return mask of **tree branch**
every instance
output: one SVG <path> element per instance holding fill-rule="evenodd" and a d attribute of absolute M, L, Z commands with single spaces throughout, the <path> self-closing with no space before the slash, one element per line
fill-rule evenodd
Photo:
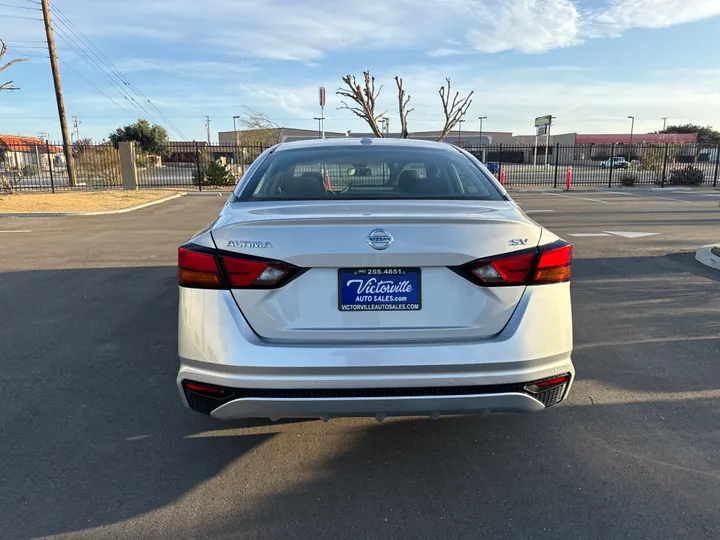
<path fill-rule="evenodd" d="M 349 74 L 341 78 L 348 89 L 338 88 L 335 94 L 352 101 L 358 105 L 356 108 L 349 105 L 344 100 L 338 110 L 343 109 L 349 110 L 359 117 L 366 121 L 376 137 L 382 138 L 383 135 L 376 121 L 383 115 L 376 115 L 375 110 L 376 101 L 383 87 L 380 87 L 376 93 L 375 86 L 375 78 L 371 76 L 369 71 L 363 71 L 364 87 L 357 82 L 355 77 Z"/>
<path fill-rule="evenodd" d="M 0 67 L 0 72 L 4 71 L 12 65 L 16 63 L 28 61 L 23 58 L 18 58 L 10 61 Z M 8 81 L 0 85 L 0 91 L 5 90 L 18 90 L 18 88 L 13 86 L 13 81 Z M 0 59 L 1 61 L 7 51 L 7 46 L 3 40 L 0 40 Z"/>
<path fill-rule="evenodd" d="M 451 80 L 446 77 L 447 87 L 447 91 L 443 85 L 439 90 L 439 93 L 443 107 L 443 111 L 445 115 L 445 125 L 439 138 L 438 142 L 444 141 L 451 131 L 466 113 L 469 107 L 472 102 L 471 97 L 475 91 L 471 91 L 465 98 L 460 98 L 459 92 L 456 92 L 451 105 L 450 102 Z"/>
<path fill-rule="evenodd" d="M 401 124 L 401 129 L 400 138 L 406 139 L 409 135 L 407 124 L 407 115 L 415 109 L 407 109 L 407 106 L 410 100 L 410 96 L 407 95 L 403 87 L 403 80 L 397 76 L 395 78 L 398 90 L 398 99 L 399 113 Z"/>

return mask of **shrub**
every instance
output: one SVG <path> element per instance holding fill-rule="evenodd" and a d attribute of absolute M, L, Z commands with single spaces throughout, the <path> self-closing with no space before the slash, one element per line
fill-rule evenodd
<path fill-rule="evenodd" d="M 672 171 L 668 183 L 671 185 L 699 185 L 703 183 L 705 175 L 702 170 L 692 166 L 688 166 L 683 168 Z"/>
<path fill-rule="evenodd" d="M 111 145 L 102 145 L 80 153 L 75 158 L 75 164 L 78 176 L 83 181 L 89 186 L 98 187 L 122 185 L 122 181 L 119 157 L 118 151 Z"/>
<path fill-rule="evenodd" d="M 212 161 L 206 164 L 201 165 L 202 169 L 193 173 L 193 177 L 195 185 L 228 186 L 234 186 L 237 182 L 237 181 L 233 173 L 223 164 Z"/>
<path fill-rule="evenodd" d="M 626 173 L 619 177 L 620 184 L 627 187 L 633 187 L 637 179 L 636 175 L 627 173 Z"/>
<path fill-rule="evenodd" d="M 21 172 L 21 176 L 24 177 L 36 176 L 40 174 L 40 169 L 37 165 L 33 164 L 29 164 L 22 167 Z"/>

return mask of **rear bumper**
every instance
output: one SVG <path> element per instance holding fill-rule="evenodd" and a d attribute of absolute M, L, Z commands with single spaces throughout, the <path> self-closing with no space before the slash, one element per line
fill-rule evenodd
<path fill-rule="evenodd" d="M 565 374 L 570 377 L 556 403 L 566 397 L 575 374 L 571 360 L 572 336 L 569 283 L 561 283 L 528 288 L 506 328 L 492 339 L 474 342 L 318 346 L 268 343 L 259 338 L 247 324 L 229 291 L 180 289 L 179 345 L 180 365 L 177 381 L 184 403 L 191 406 L 182 381 L 205 383 L 229 389 L 237 398 L 222 402 L 210 410 L 201 411 L 223 419 L 252 417 L 279 418 L 301 417 L 322 418 L 345 416 L 439 415 L 489 411 L 535 412 L 546 408 L 542 401 L 523 391 L 524 384 Z M 427 395 L 407 395 L 395 389 L 428 388 Z M 366 388 L 366 394 L 348 392 Z"/>
<path fill-rule="evenodd" d="M 375 417 L 380 421 L 389 416 L 423 416 L 438 417 L 442 415 L 490 412 L 537 412 L 545 408 L 540 402 L 527 395 L 516 393 L 460 396 L 434 397 L 377 398 L 329 399 L 264 399 L 250 398 L 234 400 L 217 408 L 211 412 L 211 416 L 220 419 L 263 417 L 275 420 L 282 418 L 319 418 L 325 420 L 334 417 L 357 417 L 364 416 Z"/>

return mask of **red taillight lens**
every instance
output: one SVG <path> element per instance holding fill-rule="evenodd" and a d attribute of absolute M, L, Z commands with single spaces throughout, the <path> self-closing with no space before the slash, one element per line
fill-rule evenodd
<path fill-rule="evenodd" d="M 186 287 L 220 289 L 237 288 L 275 288 L 283 285 L 294 276 L 298 275 L 301 269 L 291 265 L 277 261 L 245 258 L 240 256 L 218 255 L 214 250 L 189 244 L 178 249 L 178 284 Z"/>
<path fill-rule="evenodd" d="M 498 286 L 529 285 L 562 282 L 570 279 L 571 271 L 572 245 L 563 241 L 559 241 L 519 255 L 513 254 L 480 260 L 452 269 L 461 275 L 480 285 L 487 286 Z"/>
<path fill-rule="evenodd" d="M 572 244 L 567 244 L 560 247 L 540 252 L 540 257 L 533 278 L 532 283 L 537 284 L 569 281 L 571 276 Z"/>
<path fill-rule="evenodd" d="M 263 261 L 252 260 L 229 257 L 221 257 L 222 261 L 224 265 L 232 287 L 249 287 L 253 286 L 262 287 L 271 287 L 279 283 L 288 277 L 293 267 L 279 263 L 271 263 Z"/>
<path fill-rule="evenodd" d="M 213 254 L 195 251 L 181 247 L 178 250 L 178 284 L 182 286 L 204 288 L 225 288 L 224 280 L 218 268 L 216 258 Z"/>
<path fill-rule="evenodd" d="M 524 255 L 502 259 L 481 262 L 470 268 L 471 272 L 481 281 L 488 284 L 525 284 L 532 269 L 535 257 L 533 253 Z"/>

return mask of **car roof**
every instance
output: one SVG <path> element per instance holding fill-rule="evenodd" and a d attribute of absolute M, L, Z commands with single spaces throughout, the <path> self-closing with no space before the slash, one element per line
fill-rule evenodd
<path fill-rule="evenodd" d="M 432 141 L 425 141 L 413 139 L 381 138 L 364 138 L 349 137 L 345 138 L 315 139 L 281 143 L 275 148 L 275 152 L 290 150 L 330 147 L 342 147 L 344 148 L 358 146 L 374 145 L 408 148 L 412 148 L 442 150 L 450 152 L 460 152 L 452 145 L 447 143 L 443 143 Z"/>

